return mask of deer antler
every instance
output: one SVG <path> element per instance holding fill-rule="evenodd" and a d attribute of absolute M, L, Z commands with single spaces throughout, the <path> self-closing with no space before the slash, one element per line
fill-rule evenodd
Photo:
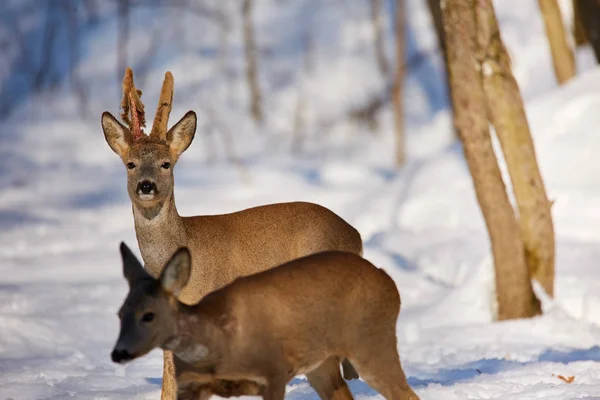
<path fill-rule="evenodd" d="M 161 92 L 160 97 L 153 124 L 150 136 L 155 137 L 163 140 L 166 136 L 168 125 L 168 119 L 172 108 L 173 90 L 173 76 L 170 71 L 166 72 Z"/>
<path fill-rule="evenodd" d="M 142 94 L 141 90 L 136 89 L 133 80 L 133 71 L 129 66 L 126 70 L 122 85 L 123 89 L 123 98 L 121 104 L 122 111 L 121 118 L 129 127 L 132 133 L 134 141 L 140 139 L 144 134 L 142 127 L 145 127 L 145 117 L 144 106 L 140 98 Z M 129 119 L 129 113 L 131 109 L 131 119 Z"/>

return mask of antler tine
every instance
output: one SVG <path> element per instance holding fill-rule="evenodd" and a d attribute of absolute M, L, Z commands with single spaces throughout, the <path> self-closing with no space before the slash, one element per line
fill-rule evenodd
<path fill-rule="evenodd" d="M 173 76 L 170 71 L 166 72 L 161 92 L 159 101 L 150 135 L 151 136 L 163 139 L 166 137 L 169 116 L 172 108 L 173 90 Z"/>
<path fill-rule="evenodd" d="M 121 104 L 122 111 L 121 118 L 126 124 L 128 124 L 133 136 L 134 141 L 140 139 L 144 134 L 142 127 L 145 127 L 145 117 L 144 106 L 140 98 L 142 94 L 141 90 L 136 89 L 133 80 L 133 71 L 129 66 L 126 70 L 122 85 L 123 89 L 123 98 Z M 129 119 L 129 114 L 131 110 L 131 119 Z"/>

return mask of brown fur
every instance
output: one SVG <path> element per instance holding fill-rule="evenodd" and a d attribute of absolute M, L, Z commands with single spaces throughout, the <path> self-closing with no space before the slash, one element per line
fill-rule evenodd
<path fill-rule="evenodd" d="M 193 304 L 208 293 L 225 285 L 238 277 L 265 270 L 287 261 L 310 254 L 327 250 L 339 250 L 362 254 L 362 241 L 360 235 L 354 228 L 333 212 L 319 205 L 301 202 L 273 204 L 249 209 L 229 214 L 207 216 L 181 217 L 176 208 L 173 193 L 173 168 L 182 152 L 190 145 L 195 133 L 196 115 L 190 111 L 178 123 L 165 133 L 169 107 L 162 108 L 159 133 L 135 140 L 130 131 L 106 111 L 102 116 L 102 124 L 106 140 L 111 148 L 120 156 L 125 165 L 134 163 L 135 169 L 127 169 L 128 178 L 127 189 L 132 202 L 137 240 L 147 269 L 155 277 L 159 275 L 163 266 L 176 249 L 182 246 L 188 246 L 193 255 L 192 274 L 189 284 L 180 296 L 180 300 L 188 304 Z M 174 398 L 174 379 L 171 373 L 172 361 L 170 354 L 166 351 L 163 378 L 163 400 Z M 144 179 L 151 179 L 158 189 L 152 199 L 143 201 L 138 193 L 137 186 Z M 172 83 L 165 82 L 158 109 L 172 96 Z M 344 376 L 349 379 L 357 377 L 349 364 L 344 362 Z M 170 163 L 170 168 L 165 169 L 160 166 L 166 162 Z M 130 88 L 135 88 L 132 75 Z"/>
<path fill-rule="evenodd" d="M 150 136 L 165 139 L 160 136 L 167 132 L 168 119 L 172 108 L 173 88 L 173 77 L 171 72 L 166 72 L 160 97 L 153 124 L 152 130 Z"/>
<path fill-rule="evenodd" d="M 208 295 L 191 307 L 180 302 L 173 296 L 188 283 L 190 261 L 189 252 L 185 248 L 177 251 L 164 269 L 159 282 L 135 273 L 135 268 L 142 270 L 141 265 L 124 260 L 125 274 L 129 281 L 131 290 L 121 310 L 123 318 L 120 338 L 115 348 L 128 350 L 130 359 L 139 357 L 155 347 L 171 350 L 175 355 L 175 366 L 180 400 L 206 398 L 212 393 L 224 397 L 259 393 L 265 400 L 283 400 L 286 385 L 295 375 L 304 374 L 322 399 L 353 399 L 339 371 L 340 359 L 347 358 L 369 385 L 389 400 L 419 400 L 408 384 L 397 351 L 396 324 L 400 309 L 400 298 L 395 283 L 386 273 L 359 256 L 351 253 L 332 251 L 310 255 L 253 275 L 239 278 L 230 284 Z M 128 324 L 127 316 L 140 314 L 140 310 L 156 313 L 155 321 L 138 332 Z"/>
<path fill-rule="evenodd" d="M 141 128 L 145 127 L 145 115 L 144 106 L 141 100 L 142 91 L 135 88 L 133 77 L 133 72 L 131 68 L 127 68 L 122 84 L 123 92 L 123 98 L 121 102 L 121 107 L 122 111 L 121 116 L 122 120 L 128 125 L 130 130 L 133 130 L 135 125 L 141 129 Z M 131 106 L 132 115 L 131 118 L 129 116 Z"/>

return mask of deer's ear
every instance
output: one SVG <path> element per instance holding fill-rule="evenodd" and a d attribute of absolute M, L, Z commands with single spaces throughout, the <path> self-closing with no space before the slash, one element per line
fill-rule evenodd
<path fill-rule="evenodd" d="M 166 139 L 172 154 L 176 159 L 189 147 L 195 135 L 197 119 L 196 115 L 194 111 L 189 111 L 166 133 Z"/>
<path fill-rule="evenodd" d="M 136 283 L 140 280 L 145 279 L 152 278 L 145 270 L 142 265 L 124 242 L 121 242 L 120 246 L 120 250 L 122 258 L 123 264 L 123 272 L 124 276 L 128 282 L 130 289 Z"/>
<path fill-rule="evenodd" d="M 176 251 L 172 257 L 167 263 L 161 275 L 160 279 L 162 287 L 169 293 L 177 297 L 181 291 L 186 285 L 190 275 L 191 263 L 191 256 L 189 250 L 185 246 Z"/>
<path fill-rule="evenodd" d="M 129 129 L 128 129 L 120 123 L 108 112 L 103 112 L 101 121 L 104 134 L 106 140 L 111 149 L 123 159 L 127 156 L 129 148 L 133 142 L 133 137 Z"/>

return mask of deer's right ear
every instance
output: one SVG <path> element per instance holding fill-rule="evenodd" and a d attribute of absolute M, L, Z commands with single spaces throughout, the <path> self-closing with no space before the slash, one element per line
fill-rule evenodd
<path fill-rule="evenodd" d="M 108 112 L 103 112 L 101 121 L 106 141 L 114 152 L 122 158 L 125 158 L 130 147 L 133 142 L 133 137 L 129 129 L 128 129 L 120 123 Z"/>
<path fill-rule="evenodd" d="M 169 293 L 177 297 L 186 284 L 190 276 L 191 262 L 191 256 L 189 250 L 185 247 L 183 247 L 178 249 L 167 263 L 161 275 L 160 279 L 162 287 Z"/>
<path fill-rule="evenodd" d="M 145 270 L 142 265 L 124 242 L 121 242 L 120 246 L 120 250 L 122 258 L 123 264 L 123 272 L 124 276 L 128 282 L 130 287 L 131 287 L 137 282 L 142 279 L 152 278 Z"/>

